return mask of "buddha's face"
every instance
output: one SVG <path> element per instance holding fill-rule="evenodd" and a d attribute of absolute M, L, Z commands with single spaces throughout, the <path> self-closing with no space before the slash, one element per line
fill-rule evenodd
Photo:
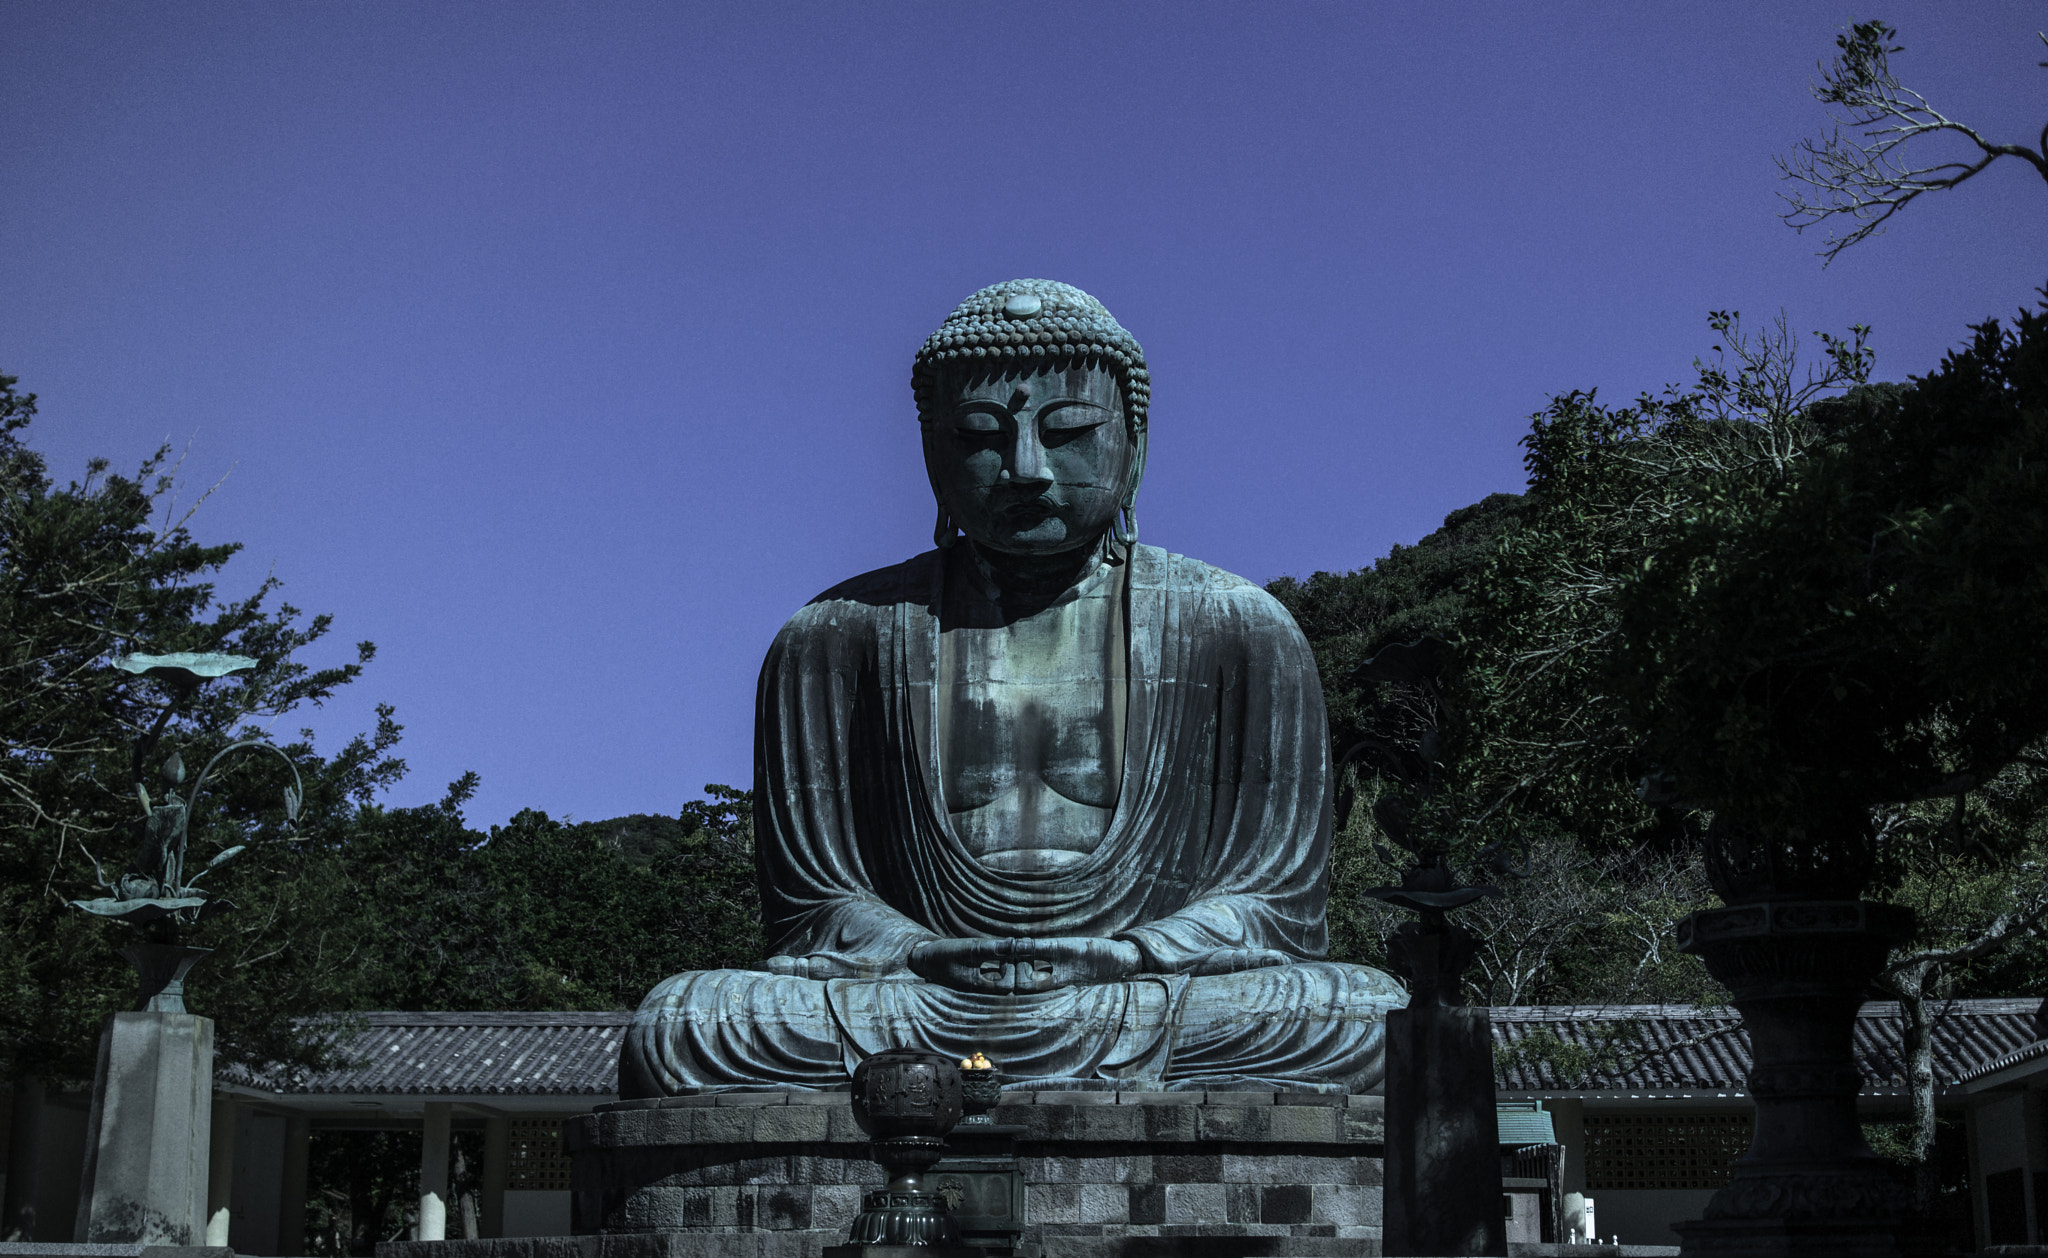
<path fill-rule="evenodd" d="M 1135 455 L 1115 374 L 1097 367 L 1032 368 L 1020 365 L 1010 372 L 941 379 L 941 392 L 923 432 L 927 466 L 935 488 L 960 530 L 984 549 L 1016 554 L 1050 554 L 1092 544 L 1110 527 L 1119 509 Z"/>

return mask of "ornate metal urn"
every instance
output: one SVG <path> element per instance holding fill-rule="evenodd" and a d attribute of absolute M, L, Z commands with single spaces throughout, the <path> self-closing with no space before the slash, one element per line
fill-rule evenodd
<path fill-rule="evenodd" d="M 1856 898 L 1871 874 L 1871 836 L 1867 808 L 1848 808 L 1808 818 L 1759 818 L 1718 810 L 1706 841 L 1708 875 L 1727 907 L 1693 913 L 1678 924 L 1679 948 L 1700 956 L 1713 976 L 1729 988 L 1752 1044 L 1753 1066 L 1746 1083 L 1756 1109 L 1754 1143 L 1737 1162 L 1732 1181 L 1709 1201 L 1702 1220 L 1680 1225 L 1686 1258 L 1710 1255 L 1852 1255 L 1885 1258 L 1900 1253 L 1903 1196 L 1895 1175 L 1863 1141 L 1855 1103 L 1861 1084 L 1852 1040 L 1856 1015 L 1891 946 L 1907 937 L 1913 924 L 1910 909 Z"/>
<path fill-rule="evenodd" d="M 960 1063 L 963 1103 L 966 1116 L 962 1121 L 963 1125 L 987 1126 L 993 1124 L 989 1112 L 1000 1103 L 1002 1083 L 999 1068 L 982 1053 L 978 1052 Z"/>
<path fill-rule="evenodd" d="M 849 1240 L 854 1245 L 945 1245 L 958 1243 L 960 1233 L 942 1197 L 926 1190 L 922 1177 L 942 1156 L 945 1138 L 963 1115 L 962 1073 L 958 1064 L 946 1055 L 900 1047 L 876 1054 L 861 1062 L 853 1074 L 852 1107 L 857 1124 L 871 1137 L 870 1155 L 890 1178 L 885 1188 L 865 1194 L 863 1208 L 850 1227 Z"/>

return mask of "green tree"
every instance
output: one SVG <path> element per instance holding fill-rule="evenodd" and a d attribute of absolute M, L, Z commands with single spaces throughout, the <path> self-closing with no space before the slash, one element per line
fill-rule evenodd
<path fill-rule="evenodd" d="M 1645 841 L 1676 849 L 1695 833 L 1686 812 L 1643 784 L 1650 767 L 1626 715 L 1613 661 L 1623 641 L 1620 594 L 1697 507 L 1712 477 L 1787 466 L 1800 458 L 1809 434 L 1799 418 L 1812 402 L 1867 378 L 1871 360 L 1861 327 L 1846 338 L 1821 337 L 1825 354 L 1819 368 L 1802 372 L 1796 340 L 1781 318 L 1761 336 L 1745 335 L 1736 314 L 1715 312 L 1709 324 L 1723 339 L 1708 358 L 1695 361 L 1696 383 L 1619 408 L 1604 407 L 1593 392 L 1564 393 L 1534 418 L 1525 445 L 1532 509 L 1524 525 L 1502 540 L 1478 584 L 1454 689 L 1457 721 L 1448 740 L 1457 769 L 1449 806 L 1475 846 L 1523 833 L 1564 830 L 1593 852 Z"/>
<path fill-rule="evenodd" d="M 1497 597 L 1488 587 L 1504 547 L 1544 510 L 1537 498 L 1499 493 L 1449 515 L 1441 529 L 1353 573 L 1318 572 L 1304 581 L 1281 577 L 1267 587 L 1295 616 L 1315 652 L 1331 714 L 1333 760 L 1338 771 L 1338 832 L 1333 844 L 1330 919 L 1333 957 L 1383 965 L 1387 935 L 1408 915 L 1362 895 L 1366 888 L 1398 881 L 1404 860 L 1388 846 L 1371 808 L 1409 777 L 1424 758 L 1427 732 L 1455 720 L 1432 685 L 1361 678 L 1358 667 L 1386 648 L 1431 636 L 1452 642 L 1461 656 L 1478 651 Z M 1671 951 L 1665 938 L 1671 919 L 1705 903 L 1707 892 L 1696 852 L 1668 841 L 1610 843 L 1600 851 L 1587 849 L 1567 804 L 1548 815 L 1518 817 L 1526 873 L 1496 877 L 1506 895 L 1464 910 L 1461 920 L 1485 941 L 1470 979 L 1473 999 L 1489 1003 L 1598 1002 L 1715 998 L 1717 991 L 1695 959 Z M 1516 712 L 1511 703 L 1496 703 L 1484 738 L 1511 739 L 1538 723 L 1541 714 Z M 1631 795 L 1626 802 L 1632 826 L 1646 810 Z M 1463 725 L 1479 741 L 1477 723 Z"/>
<path fill-rule="evenodd" d="M 1764 846 L 1781 890 L 1819 894 L 1864 883 L 1921 911 L 1920 933 L 1896 954 L 1884 980 L 1906 1006 L 1916 1154 L 1924 1168 L 1934 1133 L 1927 1000 L 1993 973 L 2000 953 L 2036 928 L 2048 903 L 2040 853 L 2048 677 L 2034 647 L 2048 627 L 2048 422 L 2041 315 L 2025 311 L 2009 329 L 1986 324 L 1936 372 L 1903 385 L 1869 386 L 1864 333 L 1824 341 L 1825 361 L 1802 379 L 1783 324 L 1758 341 L 1744 338 L 1731 315 L 1713 318 L 1725 342 L 1693 387 L 1610 411 L 1588 393 L 1560 396 L 1531 428 L 1529 520 L 1503 539 L 1475 596 L 1450 709 L 1467 715 L 1447 741 L 1445 824 L 1471 824 L 1470 844 L 1563 830 L 1589 859 L 1637 845 L 1681 851 L 1710 815 L 1718 827 L 1766 817 L 1807 831 Z"/>
<path fill-rule="evenodd" d="M 1619 641 L 1607 671 L 1646 753 L 1695 798 L 1749 808 L 1813 812 L 1889 799 L 1957 794 L 1986 784 L 2048 730 L 2048 664 L 2038 651 L 2048 620 L 2048 320 L 2023 311 L 2011 330 L 1989 322 L 1934 372 L 1907 385 L 1863 388 L 1754 433 L 1761 444 L 1783 432 L 1796 457 L 1745 461 L 1701 477 L 1687 511 L 1666 529 L 1653 560 L 1629 575 L 1617 594 Z"/>
<path fill-rule="evenodd" d="M 322 701 L 358 676 L 375 649 L 361 642 L 354 663 L 316 670 L 295 658 L 329 632 L 330 618 L 267 605 L 280 583 L 271 577 L 244 599 L 219 601 L 211 580 L 239 547 L 199 544 L 186 527 L 196 506 L 172 515 L 173 471 L 161 449 L 132 476 L 112 474 L 105 459 L 90 462 L 83 480 L 59 486 L 24 439 L 38 402 L 0 375 L 0 1063 L 15 1079 L 88 1077 L 102 1014 L 132 998 L 133 979 L 112 952 L 125 928 L 91 918 L 66 904 L 94 894 L 98 868 L 120 869 L 135 841 L 141 813 L 134 784 L 157 766 L 133 763 L 138 737 L 160 729 L 159 756 L 174 749 L 195 766 L 238 737 L 263 737 L 254 722 Z M 254 856 L 222 886 L 270 911 L 204 922 L 189 941 L 221 950 L 212 971 L 195 976 L 194 990 L 222 1003 L 202 1007 L 221 1021 L 224 1054 L 317 1054 L 318 1037 L 291 1033 L 291 1020 L 321 988 L 323 970 L 292 943 L 296 929 L 326 910 L 281 888 L 258 892 L 259 876 L 293 868 L 305 845 L 284 839 L 274 762 L 266 779 L 251 765 L 232 765 L 209 794 L 193 836 L 196 853 L 230 842 L 253 843 Z M 309 742 L 285 750 L 303 764 L 316 822 L 340 795 L 374 789 L 403 770 L 386 754 L 397 727 L 355 742 L 331 764 L 312 757 Z M 228 652 L 257 658 L 256 668 L 192 691 L 110 668 L 113 656 L 136 652 Z"/>
<path fill-rule="evenodd" d="M 589 823 L 562 822 L 530 808 L 484 833 L 468 827 L 460 810 L 477 785 L 467 774 L 435 805 L 405 809 L 363 804 L 336 833 L 331 866 L 363 918 L 358 983 L 334 994 L 348 1010 L 631 1009 L 655 983 L 673 972 L 752 965 L 764 955 L 753 852 L 750 794 L 714 784 L 675 817 L 636 815 Z"/>
<path fill-rule="evenodd" d="M 1618 591 L 1618 645 L 1606 667 L 1630 728 L 1678 793 L 1717 810 L 1714 826 L 1742 839 L 1720 845 L 1721 878 L 1746 878 L 1791 894 L 1854 895 L 1867 885 L 1931 911 L 1885 979 L 1906 1006 L 1922 1205 L 1931 1193 L 1932 1066 L 1925 1000 L 1946 969 L 1990 955 L 2039 922 L 2048 906 L 2036 845 L 2048 759 L 2048 669 L 2038 645 L 2048 634 L 2048 317 L 2023 310 L 2010 327 L 1988 322 L 1934 371 L 1905 385 L 1865 387 L 1808 408 L 1784 427 L 1797 440 L 1797 458 L 1720 469 L 1702 479 L 1691 507 Z"/>
<path fill-rule="evenodd" d="M 713 784 L 704 788 L 711 798 L 687 805 L 678 818 L 635 816 L 597 823 L 563 824 L 528 810 L 493 832 L 483 852 L 508 915 L 522 971 L 522 999 L 542 1008 L 632 1008 L 660 978 L 683 971 L 750 965 L 765 955 L 751 841 L 751 795 Z"/>

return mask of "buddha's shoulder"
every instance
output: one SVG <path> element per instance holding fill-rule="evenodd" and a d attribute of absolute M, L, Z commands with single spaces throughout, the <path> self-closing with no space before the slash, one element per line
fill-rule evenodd
<path fill-rule="evenodd" d="M 1140 585 L 1150 584 L 1184 598 L 1192 598 L 1249 623 L 1271 623 L 1294 628 L 1293 618 L 1271 593 L 1252 581 L 1196 559 L 1140 543 L 1137 549 L 1132 580 Z"/>
<path fill-rule="evenodd" d="M 786 641 L 818 638 L 870 637 L 881 620 L 895 616 L 897 608 L 904 603 L 929 604 L 935 586 L 937 555 L 936 550 L 841 581 L 807 602 L 785 625 L 780 636 Z"/>

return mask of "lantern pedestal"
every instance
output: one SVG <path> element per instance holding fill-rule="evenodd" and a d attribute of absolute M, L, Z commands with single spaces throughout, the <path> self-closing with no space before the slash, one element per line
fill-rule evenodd
<path fill-rule="evenodd" d="M 1703 1219 L 1678 1225 L 1684 1258 L 1741 1254 L 1746 1258 L 1892 1258 L 1899 1253 L 1903 1195 L 1897 1176 L 1864 1142 L 1855 1104 L 1861 1083 L 1851 1040 L 1857 1013 L 1891 946 L 1910 933 L 1912 913 L 1898 906 L 1856 900 L 1756 902 L 1694 913 L 1679 924 L 1679 947 L 1701 957 L 1711 974 L 1730 989 L 1751 1041 L 1754 1065 L 1747 1082 L 1756 1110 L 1753 1146 L 1737 1162 L 1733 1180 L 1710 1200 Z"/>

